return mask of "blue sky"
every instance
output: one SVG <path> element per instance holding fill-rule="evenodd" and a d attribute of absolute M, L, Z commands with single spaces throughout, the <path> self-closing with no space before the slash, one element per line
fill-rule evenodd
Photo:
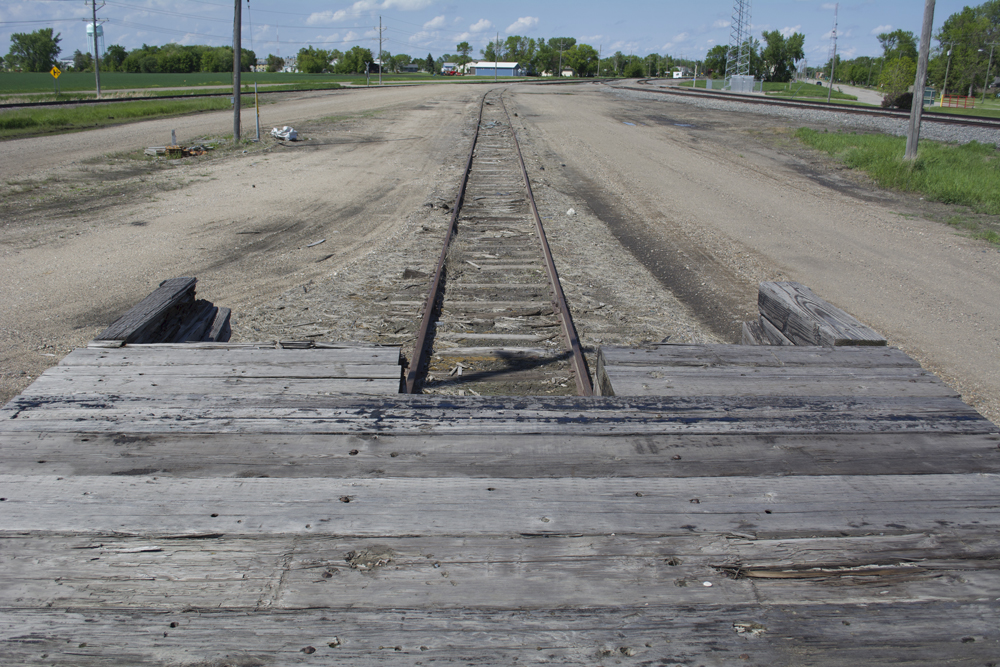
<path fill-rule="evenodd" d="M 728 44 L 733 0 L 670 1 L 542 0 L 358 0 L 352 3 L 311 0 L 250 0 L 243 0 L 243 44 L 261 56 L 276 52 L 288 57 L 307 45 L 344 50 L 358 43 L 377 52 L 379 15 L 383 22 L 383 49 L 422 57 L 454 53 L 457 42 L 470 41 L 476 56 L 489 40 L 514 34 L 536 37 L 574 37 L 599 49 L 606 55 L 617 51 L 645 55 L 652 52 L 700 60 L 714 44 Z M 109 20 L 104 25 L 106 45 L 121 44 L 130 50 L 144 43 L 161 45 L 170 42 L 217 45 L 231 43 L 233 3 L 222 0 L 106 0 L 97 17 Z M 881 54 L 875 34 L 900 28 L 920 35 L 924 3 L 918 0 L 847 0 L 839 4 L 838 51 L 844 58 Z M 62 35 L 62 56 L 87 50 L 84 18 L 90 16 L 90 4 L 79 0 L 0 0 L 0 56 L 8 52 L 11 34 L 50 26 Z M 835 3 L 818 0 L 757 0 L 753 3 L 752 31 L 759 40 L 761 31 L 804 32 L 807 61 L 814 66 L 828 60 Z M 935 15 L 935 32 L 948 16 L 970 3 L 957 0 L 937 0 Z"/>

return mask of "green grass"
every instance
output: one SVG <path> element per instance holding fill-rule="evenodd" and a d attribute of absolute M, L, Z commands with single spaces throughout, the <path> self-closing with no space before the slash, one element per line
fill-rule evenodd
<path fill-rule="evenodd" d="M 101 90 L 143 89 L 196 86 L 201 87 L 232 87 L 232 73 L 150 74 L 111 72 L 101 72 Z M 307 85 L 351 82 L 356 83 L 365 81 L 365 75 L 309 74 L 285 73 L 245 73 L 241 75 L 242 82 L 252 85 L 255 80 L 260 84 L 293 84 L 297 87 Z M 54 80 L 48 72 L 34 73 L 0 72 L 0 94 L 54 93 Z M 76 92 L 93 91 L 95 87 L 95 77 L 93 73 L 79 72 L 64 72 L 58 81 L 60 92 Z M 453 77 L 432 77 L 427 74 L 383 74 L 383 82 L 420 82 L 439 81 Z"/>
<path fill-rule="evenodd" d="M 920 141 L 917 160 L 911 163 L 903 161 L 905 138 L 877 134 L 823 133 L 801 127 L 795 136 L 808 145 L 837 157 L 848 166 L 866 172 L 881 187 L 921 193 L 928 200 L 967 206 L 977 213 L 1000 215 L 1000 153 L 995 146 L 976 143 L 954 145 L 924 140 Z"/>
<path fill-rule="evenodd" d="M 763 90 L 766 95 L 771 96 L 812 99 L 826 99 L 829 91 L 826 87 L 800 82 L 785 83 L 771 82 L 763 82 Z M 838 92 L 835 87 L 831 95 L 831 100 L 856 101 L 858 97 Z M 702 78 L 696 82 L 696 88 L 706 88 L 706 83 Z M 691 87 L 695 82 L 686 81 L 679 84 L 680 86 Z"/>
<path fill-rule="evenodd" d="M 8 139 L 22 136 L 75 131 L 139 120 L 180 115 L 198 112 L 231 109 L 230 100 L 225 98 L 205 98 L 189 100 L 154 100 L 116 103 L 112 105 L 92 105 L 68 107 L 48 107 L 27 109 L 23 108 L 0 112 L 0 138 Z M 243 107 L 253 105 L 252 96 L 243 96 Z"/>
<path fill-rule="evenodd" d="M 995 230 L 985 226 L 976 220 L 961 216 L 953 216 L 946 221 L 948 225 L 962 230 L 973 238 L 982 239 L 996 246 L 1000 246 L 1000 234 Z"/>

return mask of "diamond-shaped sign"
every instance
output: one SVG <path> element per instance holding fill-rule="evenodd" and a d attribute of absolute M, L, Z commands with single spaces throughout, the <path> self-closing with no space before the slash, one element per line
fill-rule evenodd
<path fill-rule="evenodd" d="M 53 66 L 51 70 L 50 69 L 50 73 L 56 80 L 61 75 L 61 71 L 57 66 Z"/>

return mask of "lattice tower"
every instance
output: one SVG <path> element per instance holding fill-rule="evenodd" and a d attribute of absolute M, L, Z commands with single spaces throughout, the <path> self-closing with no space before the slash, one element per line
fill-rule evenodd
<path fill-rule="evenodd" d="M 731 27 L 731 32 L 725 77 L 728 81 L 733 76 L 748 76 L 750 72 L 751 7 L 751 0 L 734 0 L 734 6 Z"/>

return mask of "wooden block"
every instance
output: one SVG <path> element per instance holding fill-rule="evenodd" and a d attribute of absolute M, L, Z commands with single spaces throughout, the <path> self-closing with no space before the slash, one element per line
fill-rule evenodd
<path fill-rule="evenodd" d="M 762 314 L 759 318 L 759 323 L 765 337 L 770 345 L 783 346 L 791 346 L 796 345 L 784 335 L 765 317 Z"/>
<path fill-rule="evenodd" d="M 197 280 L 191 276 L 164 280 L 157 289 L 132 308 L 99 335 L 96 340 L 122 340 L 128 343 L 156 341 L 157 331 L 176 309 L 194 303 L 194 293 Z"/>
<path fill-rule="evenodd" d="M 214 320 L 218 310 L 214 305 L 207 301 L 199 300 L 180 323 L 180 329 L 170 342 L 201 341 L 205 332 Z"/>
<path fill-rule="evenodd" d="M 231 335 L 230 319 L 232 311 L 228 308 L 220 308 L 216 309 L 214 318 L 205 335 L 202 340 L 208 342 L 225 342 L 229 340 Z"/>
<path fill-rule="evenodd" d="M 766 336 L 759 322 L 755 321 L 742 322 L 742 328 L 741 345 L 767 345 L 771 344 L 769 340 Z"/>
<path fill-rule="evenodd" d="M 888 344 L 886 339 L 847 313 L 818 297 L 807 287 L 797 282 L 762 282 L 759 287 L 758 302 L 760 313 L 784 335 L 796 345 L 822 345 L 826 346 L 871 345 L 880 346 Z"/>

